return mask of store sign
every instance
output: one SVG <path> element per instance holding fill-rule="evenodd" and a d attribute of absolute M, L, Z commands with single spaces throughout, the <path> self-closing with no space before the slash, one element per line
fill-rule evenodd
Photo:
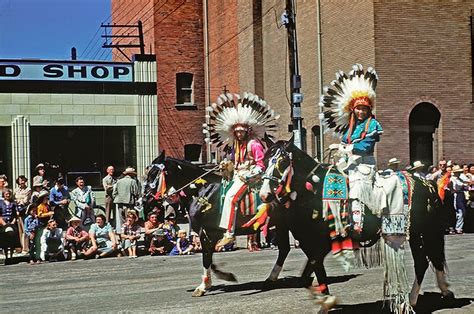
<path fill-rule="evenodd" d="M 115 64 L 72 63 L 48 62 L 12 62 L 0 61 L 0 80 L 43 80 L 66 81 L 79 81 L 112 82 L 133 82 L 133 69 L 132 64 L 119 63 Z"/>

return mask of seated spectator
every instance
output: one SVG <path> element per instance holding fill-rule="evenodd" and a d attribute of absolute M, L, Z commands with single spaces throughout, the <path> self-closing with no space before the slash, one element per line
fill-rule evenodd
<path fill-rule="evenodd" d="M 192 241 L 191 239 L 191 241 L 194 248 L 194 252 L 197 253 L 202 252 L 202 246 L 199 235 L 197 233 L 193 232 L 191 232 Z"/>
<path fill-rule="evenodd" d="M 104 214 L 100 214 L 96 216 L 96 223 L 92 224 L 89 231 L 89 235 L 92 245 L 85 254 L 86 257 L 91 256 L 97 253 L 99 258 L 110 256 L 116 253 L 118 247 L 114 231 L 110 224 L 111 223 L 106 223 L 106 218 Z"/>
<path fill-rule="evenodd" d="M 37 209 L 35 205 L 30 205 L 28 209 L 28 215 L 25 219 L 24 224 L 24 232 L 25 236 L 28 240 L 29 254 L 29 259 L 30 264 L 39 263 L 39 259 L 37 259 L 35 254 L 36 250 L 35 237 L 37 230 L 39 226 L 39 222 L 37 216 Z"/>
<path fill-rule="evenodd" d="M 129 210 L 127 213 L 125 222 L 122 226 L 122 231 L 120 236 L 123 241 L 122 249 L 127 249 L 129 258 L 137 258 L 136 247 L 137 249 L 137 241 L 140 237 L 140 227 L 138 223 L 137 224 L 138 216 L 134 210 Z"/>
<path fill-rule="evenodd" d="M 47 225 L 42 234 L 41 239 L 41 260 L 45 261 L 47 260 L 51 262 L 65 259 L 64 254 L 64 249 L 63 240 L 62 229 L 57 227 L 57 223 L 54 219 L 50 219 L 47 224 Z"/>
<path fill-rule="evenodd" d="M 148 219 L 145 223 L 144 225 L 145 233 L 145 240 L 144 238 L 145 246 L 145 251 L 146 249 L 147 251 L 150 246 L 151 241 L 153 237 L 154 232 L 158 230 L 161 226 L 162 227 L 163 223 L 159 221 L 158 216 L 159 218 L 159 214 L 156 212 L 150 212 L 148 215 Z"/>
<path fill-rule="evenodd" d="M 168 238 L 173 244 L 174 245 L 176 245 L 177 233 L 178 232 L 180 228 L 179 227 L 176 223 L 176 218 L 174 214 L 175 213 L 170 213 L 169 215 L 165 217 L 165 221 L 162 227 L 166 234 Z"/>
<path fill-rule="evenodd" d="M 71 260 L 76 260 L 78 255 L 84 255 L 86 251 L 89 240 L 89 236 L 88 232 L 82 229 L 81 224 L 81 219 L 74 216 L 68 221 L 71 226 L 67 229 L 65 237 L 66 246 L 71 254 Z"/>
<path fill-rule="evenodd" d="M 149 252 L 150 252 L 152 256 L 163 255 L 168 255 L 169 252 L 173 249 L 174 245 L 169 241 L 167 236 L 164 230 L 160 228 L 154 232 L 153 237 L 150 244 Z"/>
<path fill-rule="evenodd" d="M 0 201 L 0 215 L 3 220 L 3 225 L 9 233 L 10 239 L 8 242 L 8 247 L 13 249 L 21 247 L 20 237 L 17 222 L 17 205 L 13 198 L 13 191 L 7 188 L 3 189 L 2 198 Z"/>
<path fill-rule="evenodd" d="M 187 234 L 185 230 L 179 230 L 178 232 L 178 236 L 175 247 L 172 250 L 169 255 L 189 255 L 194 253 L 192 244 L 187 237 Z"/>

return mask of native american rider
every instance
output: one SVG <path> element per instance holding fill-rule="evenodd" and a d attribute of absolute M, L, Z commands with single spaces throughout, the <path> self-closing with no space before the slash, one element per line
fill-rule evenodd
<path fill-rule="evenodd" d="M 224 150 L 227 154 L 227 158 L 221 163 L 221 169 L 223 173 L 223 200 L 221 204 L 222 214 L 219 226 L 226 231 L 218 246 L 223 247 L 235 240 L 234 236 L 237 213 L 239 210 L 246 214 L 252 214 L 256 212 L 256 208 L 260 201 L 256 188 L 261 181 L 261 176 L 265 170 L 264 159 L 265 149 L 260 139 L 263 137 L 264 133 L 276 128 L 275 120 L 279 117 L 265 102 L 255 95 L 244 93 L 242 100 L 238 94 L 221 95 L 215 104 L 208 108 L 211 123 L 205 126 L 205 133 L 209 132 L 210 140 L 219 147 L 226 143 Z"/>

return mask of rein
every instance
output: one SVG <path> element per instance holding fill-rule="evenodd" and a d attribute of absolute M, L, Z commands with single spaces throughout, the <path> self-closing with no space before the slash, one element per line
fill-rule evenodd
<path fill-rule="evenodd" d="M 201 175 L 195 178 L 175 191 L 173 194 L 181 192 L 183 190 L 200 179 L 201 179 L 207 175 L 219 169 L 219 165 L 218 165 L 213 168 L 207 171 Z M 159 176 L 163 176 L 161 184 L 165 187 L 165 191 L 166 190 L 166 186 L 165 177 L 164 172 L 165 174 L 165 169 L 164 165 L 160 168 L 161 172 Z M 157 200 L 160 196 L 165 199 L 165 192 L 167 191 L 163 192 L 157 191 L 157 195 L 155 197 Z"/>

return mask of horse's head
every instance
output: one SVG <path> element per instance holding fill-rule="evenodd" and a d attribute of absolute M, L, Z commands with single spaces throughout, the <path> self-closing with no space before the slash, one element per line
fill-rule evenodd
<path fill-rule="evenodd" d="M 291 141 L 279 141 L 274 144 L 267 150 L 265 158 L 267 168 L 263 180 L 263 184 L 260 193 L 261 199 L 265 202 L 271 202 L 275 197 L 278 202 L 287 206 L 298 197 L 299 194 L 309 192 L 315 194 L 317 185 L 324 174 L 321 170 L 320 164 L 304 152 L 295 146 Z"/>

